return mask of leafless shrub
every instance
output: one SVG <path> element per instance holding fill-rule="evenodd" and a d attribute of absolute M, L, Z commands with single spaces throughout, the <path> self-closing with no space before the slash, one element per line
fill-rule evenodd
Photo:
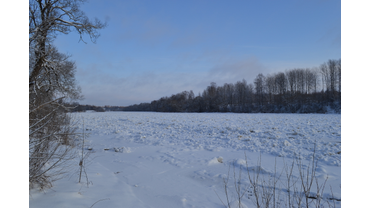
<path fill-rule="evenodd" d="M 42 189 L 51 186 L 51 182 L 59 177 L 68 170 L 68 162 L 75 157 L 74 148 L 75 143 L 72 137 L 74 133 L 74 129 L 68 125 L 69 119 L 68 115 L 65 113 L 60 113 L 61 108 L 57 101 L 55 100 L 46 105 L 40 106 L 42 105 L 31 106 L 29 117 L 29 184 L 30 188 L 37 186 Z"/>
<path fill-rule="evenodd" d="M 89 152 L 85 153 L 85 140 L 86 136 L 85 131 L 84 118 L 83 121 L 83 131 L 81 137 L 82 135 L 81 153 L 81 155 L 79 159 L 79 183 L 81 183 L 82 174 L 84 173 L 86 180 L 87 187 L 89 185 L 89 181 L 88 176 L 86 170 L 87 159 L 89 158 L 91 152 Z"/>
<path fill-rule="evenodd" d="M 91 40 L 95 42 L 99 35 L 98 30 L 107 26 L 97 19 L 93 22 L 89 20 L 85 14 L 79 9 L 80 5 L 85 0 L 65 0 L 61 1 L 31 0 L 29 2 L 29 189 L 38 186 L 42 189 L 51 186 L 51 182 L 61 176 L 66 171 L 68 162 L 75 157 L 74 129 L 69 124 L 68 110 L 63 103 L 66 99 L 77 100 L 81 98 L 80 89 L 76 84 L 75 75 L 76 67 L 74 62 L 69 60 L 70 56 L 60 53 L 52 43 L 58 33 L 68 34 L 73 29 L 77 30 L 82 41 L 82 35 L 89 35 Z"/>
<path fill-rule="evenodd" d="M 296 159 L 297 163 L 297 168 L 298 168 L 301 185 L 305 198 L 305 206 L 308 208 L 313 199 L 315 199 L 313 195 L 312 197 L 310 192 L 314 181 L 315 181 L 316 176 L 316 172 L 318 160 L 315 156 L 316 150 L 316 146 L 315 144 L 313 152 L 312 159 L 308 164 L 308 165 L 305 172 L 304 169 L 301 159 L 297 157 Z"/>
<path fill-rule="evenodd" d="M 233 195 L 235 195 L 237 206 L 239 208 L 243 208 L 242 200 L 247 191 L 247 187 L 242 185 L 242 167 L 240 164 L 238 174 L 237 176 L 236 166 L 235 161 L 232 166 L 233 166 L 233 186 L 234 186 L 232 190 Z M 231 165 L 229 165 L 229 169 L 228 174 L 226 178 L 223 178 L 223 185 L 226 198 L 226 204 L 224 203 L 217 193 L 216 193 L 220 200 L 223 205 L 227 208 L 231 208 L 232 203 L 229 194 L 228 185 L 230 177 L 230 171 Z"/>
<path fill-rule="evenodd" d="M 237 199 L 238 208 L 242 208 L 242 200 L 244 196 L 247 191 L 247 189 L 244 185 L 242 188 L 242 166 L 239 166 L 239 171 L 238 178 L 236 175 L 235 164 L 235 162 L 233 166 L 233 170 L 234 186 Z"/>
<path fill-rule="evenodd" d="M 247 177 L 252 194 L 253 198 L 252 199 L 257 208 L 261 208 L 274 207 L 272 208 L 285 207 L 291 208 L 300 207 L 312 207 L 311 204 L 318 208 L 325 207 L 326 204 L 330 207 L 335 207 L 335 200 L 334 195 L 332 191 L 332 198 L 327 199 L 323 197 L 328 176 L 323 183 L 320 183 L 316 174 L 318 163 L 318 159 L 316 155 L 316 145 L 313 151 L 312 157 L 307 165 L 303 165 L 302 159 L 299 156 L 293 159 L 292 163 L 289 166 L 284 159 L 282 172 L 278 174 L 277 167 L 277 163 L 276 159 L 273 173 L 271 173 L 264 171 L 261 165 L 261 155 L 258 159 L 255 167 L 250 167 L 246 155 L 245 158 Z M 242 207 L 242 200 L 247 190 L 242 184 L 242 169 L 239 165 L 239 174 L 236 175 L 235 164 L 234 162 L 233 173 L 235 193 L 239 208 Z M 230 175 L 230 166 L 227 177 L 223 181 L 227 204 L 226 204 L 219 198 L 225 207 L 230 208 L 230 193 L 228 189 L 228 183 Z M 281 198 L 282 190 L 279 185 L 279 183 L 285 188 L 286 196 L 285 204 L 281 204 Z M 281 183 L 281 176 L 284 174 L 286 178 L 285 182 Z M 298 175 L 296 178 L 293 174 L 294 169 L 297 169 Z M 316 185 L 316 193 L 312 192 L 314 185 Z"/>
<path fill-rule="evenodd" d="M 228 173 L 226 178 L 223 178 L 223 186 L 226 198 L 226 201 L 227 205 L 226 205 L 217 193 L 218 192 L 215 192 L 218 197 L 223 205 L 227 208 L 231 208 L 231 205 L 228 192 L 228 184 L 230 173 L 230 165 L 229 168 Z"/>
<path fill-rule="evenodd" d="M 293 206 L 292 195 L 292 190 L 295 184 L 295 183 L 296 182 L 292 181 L 293 175 L 294 163 L 294 159 L 293 161 L 291 165 L 292 166 L 288 166 L 285 161 L 285 158 L 284 160 L 284 168 L 286 176 L 287 182 L 285 188 L 286 186 L 287 196 L 287 202 L 286 206 L 290 208 Z"/>
<path fill-rule="evenodd" d="M 280 203 L 279 204 L 280 195 L 278 190 L 281 190 L 277 186 L 277 184 L 282 174 L 282 173 L 278 174 L 276 167 L 276 161 L 275 159 L 274 174 L 268 173 L 269 174 L 262 173 L 263 168 L 262 170 L 261 155 L 258 159 L 256 168 L 253 169 L 253 173 L 251 173 L 252 168 L 248 164 L 247 156 L 245 155 L 246 166 L 248 178 L 250 184 L 253 189 L 254 198 L 254 202 L 258 208 L 261 207 L 278 207 Z"/>

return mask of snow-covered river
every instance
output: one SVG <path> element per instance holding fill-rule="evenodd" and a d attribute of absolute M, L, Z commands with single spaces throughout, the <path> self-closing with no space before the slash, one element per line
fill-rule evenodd
<path fill-rule="evenodd" d="M 107 112 L 103 113 L 88 112 L 71 114 L 79 133 L 84 130 L 88 135 L 85 147 L 91 149 L 90 162 L 86 169 L 89 183 L 80 184 L 76 182 L 76 173 L 54 183 L 53 190 L 47 190 L 43 193 L 32 192 L 30 199 L 30 207 L 89 207 L 97 201 L 103 199 L 93 207 L 224 207 L 221 201 L 225 202 L 224 181 L 232 164 L 241 165 L 245 168 L 240 169 L 242 176 L 241 182 L 248 191 L 242 201 L 244 207 L 255 207 L 252 193 L 247 175 L 249 169 L 245 167 L 245 155 L 247 158 L 249 167 L 261 167 L 265 175 L 270 175 L 276 171 L 284 177 L 279 178 L 280 202 L 282 208 L 286 205 L 286 164 L 291 164 L 295 161 L 303 161 L 303 167 L 309 166 L 314 150 L 317 163 L 316 176 L 322 185 L 327 179 L 325 188 L 322 195 L 323 199 L 333 198 L 340 199 L 341 163 L 341 114 L 247 114 L 225 113 L 166 113 L 144 112 Z M 235 197 L 232 193 L 234 179 L 230 178 L 230 197 L 236 207 Z M 293 174 L 295 178 L 299 178 L 299 171 L 294 169 Z M 336 203 L 336 207 L 340 207 L 340 202 L 330 202 Z M 313 193 L 317 191 L 315 186 L 311 191 Z M 76 161 L 76 171 L 79 166 Z M 316 202 L 309 205 L 314 207 Z"/>

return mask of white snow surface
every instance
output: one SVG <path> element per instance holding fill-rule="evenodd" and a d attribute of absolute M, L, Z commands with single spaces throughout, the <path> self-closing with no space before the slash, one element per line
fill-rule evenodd
<path fill-rule="evenodd" d="M 226 113 L 166 113 L 144 112 L 86 112 L 84 113 L 71 113 L 72 119 L 80 134 L 84 130 L 87 135 L 85 142 L 86 147 L 84 151 L 91 153 L 86 166 L 87 179 L 84 174 L 83 183 L 78 183 L 78 159 L 74 162 L 70 172 L 66 177 L 53 183 L 53 187 L 40 192 L 36 189 L 30 191 L 29 207 L 138 207 L 224 207 L 220 199 L 226 204 L 223 179 L 230 173 L 229 190 L 231 205 L 237 207 L 232 168 L 233 163 L 240 169 L 242 176 L 241 183 L 248 191 L 242 202 L 243 207 L 256 208 L 251 192 L 247 172 L 259 169 L 263 175 L 273 174 L 275 169 L 281 174 L 279 188 L 281 208 L 286 202 L 286 180 L 283 163 L 291 164 L 297 157 L 307 167 L 315 149 L 315 156 L 319 159 L 316 175 L 322 185 L 327 177 L 323 199 L 334 198 L 341 200 L 341 114 L 248 114 Z M 341 207 L 340 201 L 331 201 L 337 207 Z M 293 174 L 297 179 L 300 173 L 294 169 Z M 249 163 L 246 169 L 245 155 Z M 316 186 L 310 191 L 316 194 Z M 316 206 L 313 201 L 311 207 Z"/>

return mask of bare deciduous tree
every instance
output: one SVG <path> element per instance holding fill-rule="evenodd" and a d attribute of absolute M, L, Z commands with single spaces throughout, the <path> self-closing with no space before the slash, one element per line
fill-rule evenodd
<path fill-rule="evenodd" d="M 268 74 L 266 78 L 266 87 L 269 99 L 269 102 L 272 103 L 274 101 L 273 96 L 276 92 L 275 76 L 277 75 L 270 75 Z"/>
<path fill-rule="evenodd" d="M 256 94 L 258 100 L 257 102 L 261 105 L 262 105 L 264 101 L 265 87 L 265 76 L 261 73 L 259 74 L 258 74 L 254 81 Z"/>
<path fill-rule="evenodd" d="M 337 77 L 338 75 L 337 80 L 338 86 L 339 102 L 341 102 L 341 60 L 340 58 L 337 62 Z"/>
<path fill-rule="evenodd" d="M 51 181 L 65 170 L 61 165 L 73 157 L 73 140 L 71 139 L 74 129 L 69 126 L 70 120 L 66 112 L 68 110 L 63 103 L 68 99 L 72 100 L 80 98 L 80 90 L 77 86 L 74 76 L 76 67 L 74 62 L 70 61 L 68 56 L 58 52 L 58 51 L 52 44 L 53 39 L 60 33 L 68 34 L 74 28 L 80 35 L 80 40 L 82 40 L 84 34 L 88 34 L 94 43 L 99 34 L 97 31 L 106 25 L 97 20 L 91 22 L 79 8 L 80 4 L 85 0 L 30 0 L 29 3 L 29 184 L 31 188 L 38 184 L 41 189 L 51 184 Z"/>
<path fill-rule="evenodd" d="M 80 4 L 86 1 L 82 0 L 31 0 L 29 3 L 29 47 L 32 48 L 36 59 L 30 73 L 29 80 L 30 84 L 34 84 L 35 78 L 41 73 L 42 69 L 46 62 L 48 52 L 48 46 L 58 33 L 68 34 L 73 28 L 80 34 L 80 40 L 83 40 L 83 35 L 85 34 L 89 35 L 91 39 L 94 43 L 99 36 L 97 31 L 106 25 L 102 23 L 97 19 L 92 23 L 87 16 L 79 8 Z"/>

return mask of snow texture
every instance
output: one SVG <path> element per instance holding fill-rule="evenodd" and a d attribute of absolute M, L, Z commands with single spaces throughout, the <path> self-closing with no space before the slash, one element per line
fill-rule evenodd
<path fill-rule="evenodd" d="M 84 120 L 85 131 L 88 136 L 85 142 L 87 151 L 91 151 L 90 160 L 86 168 L 88 182 L 78 183 L 78 164 L 77 160 L 70 175 L 54 183 L 52 188 L 42 192 L 30 190 L 29 207 L 90 207 L 96 202 L 93 208 L 104 207 L 223 207 L 218 195 L 225 203 L 226 199 L 223 188 L 223 179 L 227 177 L 230 166 L 237 165 L 242 173 L 241 183 L 248 188 L 247 172 L 259 171 L 261 174 L 272 175 L 276 163 L 277 171 L 283 172 L 283 162 L 290 163 L 297 157 L 307 167 L 314 150 L 319 163 L 316 174 L 322 183 L 328 177 L 323 197 L 341 199 L 341 114 L 246 114 L 224 113 L 165 113 L 143 112 L 101 112 L 71 113 L 79 132 L 83 131 L 82 120 Z M 256 207 L 250 195 L 242 200 L 244 207 Z M 232 203 L 236 206 L 235 196 L 231 196 Z M 294 177 L 299 177 L 297 170 L 293 172 Z M 282 195 L 286 194 L 282 185 L 281 189 Z M 248 168 L 246 168 L 245 154 L 248 162 Z M 338 201 L 335 207 L 341 207 Z M 233 182 L 229 183 L 231 190 Z"/>

